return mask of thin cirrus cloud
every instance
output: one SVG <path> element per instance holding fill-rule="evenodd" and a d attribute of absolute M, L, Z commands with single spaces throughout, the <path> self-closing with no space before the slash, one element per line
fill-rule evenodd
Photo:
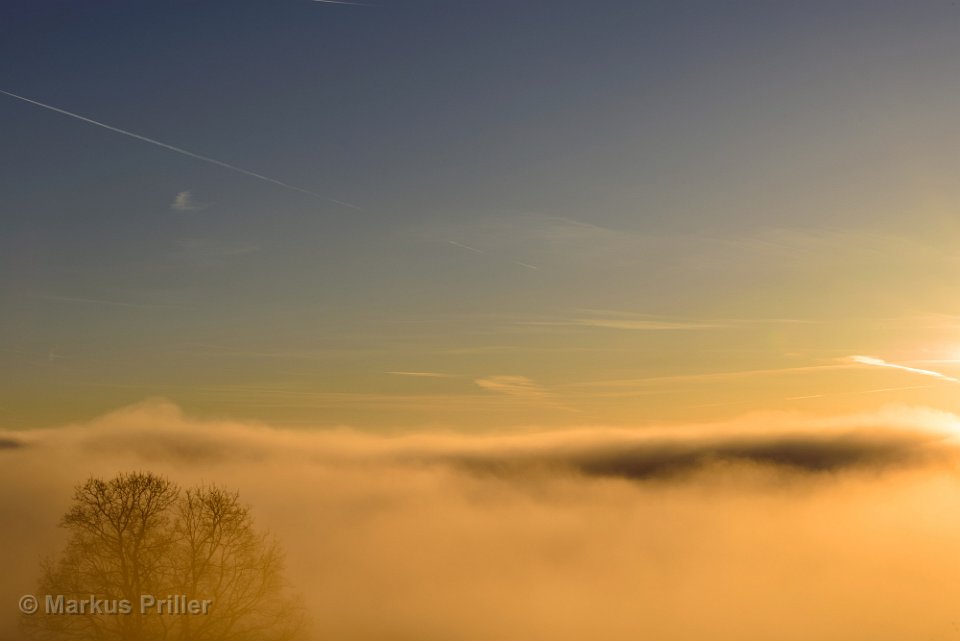
<path fill-rule="evenodd" d="M 647 331 L 664 330 L 692 330 L 713 329 L 727 327 L 726 325 L 711 323 L 683 322 L 677 322 L 646 320 L 620 319 L 578 319 L 570 323 L 574 325 L 610 329 Z"/>
<path fill-rule="evenodd" d="M 584 310 L 579 314 L 565 318 L 525 321 L 519 324 L 547 327 L 579 327 L 633 331 L 692 331 L 746 328 L 767 325 L 776 325 L 813 324 L 814 321 L 800 319 L 778 318 L 681 318 L 648 314 L 599 310 Z"/>
<path fill-rule="evenodd" d="M 849 362 L 820 365 L 810 365 L 793 367 L 735 370 L 661 376 L 653 376 L 642 378 L 590 381 L 575 383 L 570 387 L 597 388 L 628 388 L 653 384 L 674 382 L 707 381 L 786 375 L 799 373 L 833 371 L 847 369 L 855 367 L 855 363 Z"/>
<path fill-rule="evenodd" d="M 515 375 L 496 375 L 474 379 L 475 384 L 488 391 L 524 400 L 541 400 L 549 397 L 550 393 L 528 377 Z"/>
<path fill-rule="evenodd" d="M 592 328 L 643 331 L 684 330 L 705 330 L 729 327 L 729 325 L 709 322 L 663 320 L 648 319 L 588 318 L 575 318 L 573 319 L 546 321 L 526 321 L 520 324 L 525 325 L 564 327 L 588 327 Z"/>
<path fill-rule="evenodd" d="M 847 358 L 846 360 L 851 363 L 874 367 L 888 368 L 916 374 L 935 378 L 954 383 L 960 383 L 960 379 L 943 374 L 939 372 L 892 363 L 879 358 L 861 355 L 854 355 Z"/>
<path fill-rule="evenodd" d="M 449 378 L 454 378 L 456 375 L 436 372 L 406 371 L 388 371 L 387 374 L 396 376 L 400 376 L 418 378 L 432 378 L 436 379 Z"/>

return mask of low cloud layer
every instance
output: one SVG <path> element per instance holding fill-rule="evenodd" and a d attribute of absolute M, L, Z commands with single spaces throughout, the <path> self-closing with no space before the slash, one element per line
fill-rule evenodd
<path fill-rule="evenodd" d="M 237 490 L 287 549 L 291 579 L 303 593 L 314 616 L 315 638 L 440 640 L 704 639 L 888 640 L 957 638 L 951 597 L 960 587 L 960 564 L 953 548 L 960 537 L 960 480 L 955 471 L 959 419 L 926 409 L 895 409 L 871 415 L 819 418 L 785 415 L 754 417 L 724 424 L 626 430 L 597 427 L 566 431 L 474 434 L 436 433 L 381 437 L 349 431 L 278 430 L 268 426 L 191 418 L 169 403 L 156 400 L 82 424 L 28 432 L 0 432 L 0 520 L 3 524 L 5 577 L 0 584 L 0 639 L 14 638 L 16 597 L 34 588 L 40 557 L 56 553 L 63 537 L 56 524 L 68 503 L 72 486 L 90 476 L 142 469 L 164 474 L 180 483 L 215 482 Z"/>

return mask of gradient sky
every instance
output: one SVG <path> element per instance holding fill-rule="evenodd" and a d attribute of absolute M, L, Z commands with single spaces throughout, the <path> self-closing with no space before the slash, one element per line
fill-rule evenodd
<path fill-rule="evenodd" d="M 0 103 L 0 423 L 16 429 L 81 419 L 151 397 L 169 398 L 195 414 L 371 428 L 613 424 L 721 418 L 754 411 L 789 410 L 826 413 L 908 403 L 960 411 L 960 296 L 957 151 L 960 133 L 960 6 L 953 2 L 630 2 L 374 0 L 366 7 L 299 0 L 92 1 L 6 0 L 0 6 L 0 89 L 314 192 L 317 197 L 191 158 L 3 95 Z"/>

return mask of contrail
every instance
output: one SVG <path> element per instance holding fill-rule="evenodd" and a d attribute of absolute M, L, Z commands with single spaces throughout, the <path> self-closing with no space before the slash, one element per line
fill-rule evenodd
<path fill-rule="evenodd" d="M 359 210 L 360 208 L 352 204 L 330 198 L 309 190 L 233 165 L 205 156 L 125 130 L 49 105 L 15 94 L 0 89 L 0 94 L 8 96 L 82 121 L 171 151 L 197 160 L 211 164 L 294 191 L 331 202 L 341 206 Z"/>
<path fill-rule="evenodd" d="M 870 366 L 890 368 L 936 378 L 956 383 L 960 383 L 960 379 L 948 376 L 939 372 L 911 367 L 888 362 L 882 359 L 868 356 L 856 355 L 848 357 L 849 362 Z"/>
<path fill-rule="evenodd" d="M 447 240 L 446 242 L 454 246 L 464 249 L 473 253 L 480 254 L 486 254 L 486 252 L 476 248 L 451 240 Z M 316 0 L 314 1 L 320 1 Z"/>
<path fill-rule="evenodd" d="M 489 255 L 489 253 L 471 246 L 452 240 L 447 240 L 446 242 L 451 245 L 458 247 L 473 253 L 484 255 Z M 531 264 L 518 261 L 509 261 L 514 264 L 533 270 L 539 270 L 540 268 Z"/>

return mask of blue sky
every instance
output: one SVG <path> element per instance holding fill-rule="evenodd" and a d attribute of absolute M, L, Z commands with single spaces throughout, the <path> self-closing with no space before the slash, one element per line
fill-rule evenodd
<path fill-rule="evenodd" d="M 665 374 L 823 364 L 848 353 L 883 351 L 914 360 L 933 350 L 877 327 L 876 320 L 958 313 L 947 281 L 917 281 L 919 274 L 953 274 L 954 215 L 960 9 L 952 3 L 850 2 L 443 2 L 384 0 L 363 6 L 291 1 L 69 2 L 5 1 L 0 9 L 0 88 L 317 193 L 318 198 L 186 157 L 5 96 L 0 99 L 0 334 L 9 421 L 22 426 L 91 413 L 156 394 L 209 412 L 270 413 L 269 409 L 237 408 L 235 400 L 254 388 L 302 394 L 359 394 L 361 402 L 420 398 L 481 403 L 503 380 L 548 387 Z M 358 414 L 307 404 L 285 419 L 359 420 Z M 456 423 L 463 416 L 426 410 L 405 419 L 399 409 L 390 420 Z M 427 390 L 388 372 L 409 370 L 441 374 Z M 767 323 L 716 337 L 717 318 Z M 830 329 L 784 329 L 783 320 L 830 323 Z M 539 421 L 527 406 L 503 410 L 514 421 Z M 952 326 L 929 340 L 953 342 Z M 653 412 L 660 416 L 676 410 L 672 399 Z"/>

